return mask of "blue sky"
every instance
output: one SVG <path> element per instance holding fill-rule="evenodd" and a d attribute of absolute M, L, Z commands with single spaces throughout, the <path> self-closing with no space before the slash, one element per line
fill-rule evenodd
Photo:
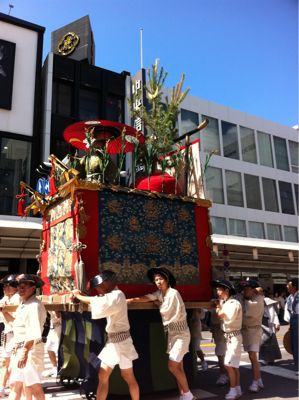
<path fill-rule="evenodd" d="M 185 87 L 190 87 L 192 95 L 221 104 L 289 126 L 298 125 L 298 0 L 83 0 L 62 1 L 54 0 L 0 0 L 0 12 L 8 13 L 9 4 L 13 4 L 12 16 L 46 27 L 44 39 L 44 58 L 50 49 L 50 32 L 85 15 L 89 15 L 96 43 L 96 65 L 117 72 L 127 70 L 133 75 L 140 67 L 140 28 L 143 27 L 143 59 L 144 67 L 149 67 L 157 58 L 168 73 L 167 86 L 172 86 L 178 82 L 182 72 L 186 74 Z"/>

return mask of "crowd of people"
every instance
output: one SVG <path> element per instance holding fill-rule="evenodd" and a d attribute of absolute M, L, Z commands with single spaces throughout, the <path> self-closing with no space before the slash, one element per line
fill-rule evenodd
<path fill-rule="evenodd" d="M 194 309 L 189 320 L 181 294 L 175 289 L 176 279 L 167 268 L 149 268 L 147 273 L 148 279 L 156 285 L 156 290 L 141 297 L 129 298 L 117 287 L 117 276 L 113 271 L 106 270 L 95 276 L 89 283 L 90 289 L 96 290 L 96 295 L 90 296 L 77 290 L 72 290 L 72 299 L 85 303 L 90 305 L 92 319 L 106 318 L 107 341 L 98 356 L 101 361 L 99 372 L 99 382 L 96 396 L 97 400 L 105 400 L 109 392 L 109 378 L 115 366 L 119 366 L 122 377 L 127 384 L 131 399 L 140 400 L 140 389 L 134 373 L 133 363 L 138 357 L 130 332 L 130 326 L 128 316 L 128 304 L 136 302 L 152 302 L 159 310 L 167 341 L 168 369 L 177 382 L 180 400 L 197 400 L 189 386 L 183 363 L 184 357 L 191 347 L 201 362 L 203 372 L 209 368 L 200 346 L 201 334 L 201 321 L 206 317 L 202 309 Z M 215 280 L 211 283 L 218 298 L 211 299 L 210 327 L 215 344 L 215 353 L 218 359 L 219 375 L 216 385 L 229 385 L 229 391 L 225 396 L 225 400 L 234 400 L 242 397 L 241 380 L 239 366 L 243 347 L 251 362 L 252 382 L 248 391 L 256 393 L 264 388 L 260 370 L 260 363 L 271 363 L 282 357 L 275 334 L 280 327 L 278 300 L 267 297 L 256 280 L 249 279 L 240 283 L 239 292 L 229 280 Z M 42 287 L 43 283 L 38 276 L 29 274 L 9 275 L 1 280 L 4 296 L 1 301 L 0 308 L 4 328 L 1 339 L 2 351 L 2 366 L 0 376 L 0 397 L 8 396 L 8 400 L 31 399 L 45 400 L 42 379 L 44 372 L 44 329 L 47 313 L 44 305 L 36 296 L 36 289 Z M 290 324 L 291 344 L 295 367 L 298 374 L 298 317 L 299 309 L 298 278 L 289 281 L 287 285 L 288 295 L 284 308 L 284 320 Z M 57 354 L 61 332 L 61 314 L 52 311 L 50 328 L 45 345 L 53 368 L 46 373 L 53 376 L 57 374 Z M 16 312 L 9 312 L 3 307 L 7 305 L 17 305 Z"/>

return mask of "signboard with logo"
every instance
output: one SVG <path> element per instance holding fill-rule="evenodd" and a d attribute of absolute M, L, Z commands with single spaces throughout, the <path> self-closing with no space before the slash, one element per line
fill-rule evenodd
<path fill-rule="evenodd" d="M 45 178 L 39 178 L 37 182 L 36 188 L 37 192 L 38 192 L 44 195 L 48 195 L 50 189 L 49 180 Z"/>

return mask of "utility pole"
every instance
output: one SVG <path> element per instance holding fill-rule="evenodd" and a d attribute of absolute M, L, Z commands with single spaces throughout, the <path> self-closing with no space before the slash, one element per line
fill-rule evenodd
<path fill-rule="evenodd" d="M 143 28 L 140 28 L 140 68 L 143 69 Z"/>

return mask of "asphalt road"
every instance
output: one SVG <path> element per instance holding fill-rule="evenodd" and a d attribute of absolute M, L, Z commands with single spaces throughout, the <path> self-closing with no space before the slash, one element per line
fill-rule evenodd
<path fill-rule="evenodd" d="M 252 381 L 251 370 L 248 358 L 247 353 L 242 354 L 240 370 L 242 392 L 243 390 L 242 400 L 268 400 L 272 399 L 277 400 L 281 399 L 298 400 L 298 378 L 294 372 L 292 356 L 285 351 L 282 344 L 282 338 L 289 326 L 282 326 L 280 331 L 277 335 L 282 354 L 282 359 L 276 362 L 274 366 L 261 366 L 262 376 L 264 382 L 265 388 L 258 393 L 253 394 L 247 390 Z M 197 397 L 203 400 L 206 399 L 218 400 L 223 399 L 228 390 L 228 386 L 222 387 L 217 387 L 215 383 L 219 375 L 219 369 L 217 365 L 217 360 L 214 354 L 214 345 L 211 341 L 211 333 L 205 330 L 203 333 L 202 349 L 206 355 L 209 367 L 206 372 L 201 371 L 200 367 L 191 383 L 192 391 Z M 77 400 L 82 399 L 78 387 L 64 387 L 57 384 L 54 378 L 45 378 L 44 384 L 46 395 L 46 399 Z M 146 395 L 141 395 L 141 400 L 177 400 L 179 397 L 176 390 L 157 393 Z M 127 400 L 130 396 L 110 395 L 108 400 Z"/>

